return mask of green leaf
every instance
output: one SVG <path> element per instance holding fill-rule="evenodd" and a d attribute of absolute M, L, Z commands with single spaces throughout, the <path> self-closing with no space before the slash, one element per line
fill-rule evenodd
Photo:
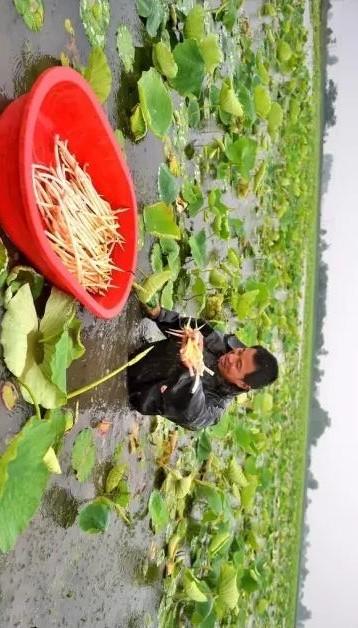
<path fill-rule="evenodd" d="M 161 272 L 155 273 L 149 276 L 141 286 L 135 283 L 133 285 L 137 292 L 139 300 L 143 303 L 148 303 L 163 287 L 172 277 L 172 271 L 169 269 Z"/>
<path fill-rule="evenodd" d="M 176 76 L 171 82 L 173 86 L 181 95 L 186 96 L 192 95 L 199 96 L 204 78 L 205 74 L 205 65 L 196 39 L 186 39 L 183 43 L 179 43 L 174 49 L 173 54 L 178 67 L 178 72 Z"/>
<path fill-rule="evenodd" d="M 178 244 L 175 240 L 166 238 L 160 238 L 160 245 L 162 253 L 167 259 L 167 263 L 169 267 L 172 272 L 172 280 L 174 281 L 177 277 L 181 268 L 181 264 L 179 256 L 180 252 L 180 248 Z"/>
<path fill-rule="evenodd" d="M 193 601 L 200 602 L 206 602 L 208 598 L 206 594 L 203 590 L 202 583 L 194 575 L 189 569 L 186 569 L 184 574 L 183 581 L 183 585 L 185 593 L 188 599 Z"/>
<path fill-rule="evenodd" d="M 223 111 L 230 114 L 240 118 L 243 116 L 243 109 L 241 104 L 234 90 L 230 80 L 226 78 L 222 84 L 220 94 L 220 106 Z"/>
<path fill-rule="evenodd" d="M 16 9 L 19 14 L 23 19 L 26 25 L 30 30 L 34 31 L 38 31 L 42 28 L 44 21 L 44 9 L 42 0 L 14 0 L 14 5 Z"/>
<path fill-rule="evenodd" d="M 204 204 L 204 196 L 201 188 L 199 184 L 192 180 L 186 180 L 182 187 L 182 194 L 183 198 L 188 204 L 187 210 L 190 216 L 191 217 L 195 217 L 200 210 Z"/>
<path fill-rule="evenodd" d="M 239 595 L 237 587 L 237 570 L 232 564 L 226 563 L 221 566 L 219 581 L 218 586 L 218 593 L 220 602 L 221 602 L 230 609 L 234 609 L 236 606 L 238 601 Z"/>
<path fill-rule="evenodd" d="M 139 16 L 146 18 L 150 16 L 152 9 L 153 4 L 153 0 L 136 0 L 136 6 Z"/>
<path fill-rule="evenodd" d="M 254 98 L 256 113 L 262 118 L 267 118 L 271 108 L 271 99 L 270 94 L 266 86 L 261 85 L 257 85 L 254 90 Z"/>
<path fill-rule="evenodd" d="M 219 42 L 219 36 L 214 34 L 210 34 L 201 40 L 199 44 L 199 48 L 200 52 L 205 64 L 206 73 L 213 74 L 216 68 L 223 60 L 223 54 Z"/>
<path fill-rule="evenodd" d="M 88 64 L 83 73 L 85 78 L 89 83 L 101 103 L 105 103 L 108 98 L 111 90 L 112 82 L 112 74 L 105 54 L 101 48 L 97 47 L 91 50 L 88 60 Z"/>
<path fill-rule="evenodd" d="M 169 204 L 173 202 L 177 198 L 179 191 L 179 182 L 177 178 L 172 175 L 166 164 L 161 164 L 159 168 L 158 186 L 160 198 L 166 203 Z"/>
<path fill-rule="evenodd" d="M 222 271 L 219 269 L 215 268 L 210 271 L 209 276 L 209 281 L 211 285 L 217 288 L 226 288 L 228 283 L 227 275 Z"/>
<path fill-rule="evenodd" d="M 164 7 L 161 0 L 137 0 L 136 4 L 138 13 L 142 17 L 147 18 L 146 23 L 146 29 L 150 37 L 154 38 L 157 34 L 159 28 L 163 21 L 165 17 L 165 12 Z"/>
<path fill-rule="evenodd" d="M 175 221 L 174 211 L 172 207 L 163 202 L 160 202 L 153 205 L 146 206 L 143 211 L 145 227 L 148 232 L 156 236 L 177 239 L 181 239 L 181 233 L 179 228 Z"/>
<path fill-rule="evenodd" d="M 234 295 L 232 302 L 233 308 L 239 320 L 245 320 L 248 316 L 252 316 L 255 314 L 253 309 L 257 301 L 259 294 L 259 290 L 252 290 L 240 295 Z"/>
<path fill-rule="evenodd" d="M 108 502 L 100 498 L 98 498 L 90 503 L 80 510 L 78 518 L 78 522 L 79 526 L 83 531 L 91 534 L 96 533 L 103 533 L 107 529 L 109 521 L 110 506 L 109 506 Z"/>
<path fill-rule="evenodd" d="M 80 15 L 85 31 L 87 37 L 92 47 L 105 48 L 106 38 L 110 20 L 110 4 L 109 0 L 80 0 Z"/>
<path fill-rule="evenodd" d="M 190 11 L 185 21 L 184 30 L 185 37 L 188 39 L 196 39 L 199 41 L 204 37 L 205 33 L 205 26 L 204 22 L 205 18 L 205 10 L 201 5 L 197 4 Z"/>
<path fill-rule="evenodd" d="M 111 493 L 116 489 L 126 473 L 127 469 L 127 465 L 122 463 L 116 465 L 110 469 L 106 479 L 106 486 L 105 484 L 106 493 Z"/>
<path fill-rule="evenodd" d="M 168 131 L 171 125 L 173 112 L 172 99 L 159 74 L 153 67 L 146 72 L 143 72 L 138 84 L 139 97 L 143 115 L 148 126 L 157 137 L 163 137 Z"/>
<path fill-rule="evenodd" d="M 153 61 L 160 73 L 169 79 L 173 79 L 177 74 L 178 68 L 171 50 L 165 43 L 161 41 L 153 45 Z"/>
<path fill-rule="evenodd" d="M 188 241 L 190 246 L 192 256 L 198 267 L 201 268 L 205 267 L 206 261 L 206 234 L 204 228 L 198 232 L 190 236 Z"/>
<path fill-rule="evenodd" d="M 257 142 L 249 137 L 242 136 L 232 143 L 227 143 L 225 151 L 229 160 L 237 165 L 240 173 L 245 180 L 249 180 L 250 172 L 254 167 L 256 159 L 257 147 Z"/>
<path fill-rule="evenodd" d="M 38 330 L 38 320 L 29 285 L 25 284 L 18 291 L 8 304 L 7 309 L 1 323 L 1 342 L 3 347 L 4 359 L 7 367 L 15 376 L 20 377 L 23 373 L 27 359 L 28 341 L 28 337 L 33 338 L 36 334 Z"/>
<path fill-rule="evenodd" d="M 213 536 L 208 549 L 210 556 L 214 556 L 228 549 L 228 546 L 232 538 L 231 532 L 227 531 L 222 531 L 224 532 L 219 532 Z"/>
<path fill-rule="evenodd" d="M 118 54 L 123 63 L 125 71 L 128 73 L 133 70 L 133 66 L 135 55 L 135 49 L 132 36 L 126 25 L 120 25 L 117 31 L 116 41 Z"/>
<path fill-rule="evenodd" d="M 160 302 L 162 307 L 168 310 L 172 310 L 173 308 L 173 282 L 171 279 L 165 286 L 163 289 Z"/>
<path fill-rule="evenodd" d="M 267 392 L 260 392 L 255 395 L 253 407 L 255 412 L 260 415 L 268 414 L 272 411 L 273 407 L 273 398 L 271 393 Z"/>
<path fill-rule="evenodd" d="M 151 492 L 148 506 L 149 512 L 155 532 L 158 533 L 166 527 L 169 522 L 169 515 L 165 501 L 163 497 L 159 491 L 156 489 Z"/>
<path fill-rule="evenodd" d="M 39 329 L 43 337 L 42 341 L 58 337 L 70 323 L 75 315 L 76 307 L 76 303 L 74 299 L 68 295 L 53 287 L 46 304 L 44 315 L 40 323 Z"/>
<path fill-rule="evenodd" d="M 150 260 L 153 273 L 163 272 L 163 266 L 162 253 L 161 248 L 158 242 L 155 242 L 153 245 L 150 256 Z"/>
<path fill-rule="evenodd" d="M 247 486 L 242 488 L 240 492 L 242 505 L 246 512 L 251 512 L 254 504 L 257 486 L 258 486 L 258 477 L 256 475 L 247 477 L 248 481 Z"/>
<path fill-rule="evenodd" d="M 65 419 L 63 413 L 50 413 L 47 420 L 40 421 L 34 417 L 27 422 L 19 434 L 12 439 L 0 459 L 0 549 L 4 552 L 10 550 L 14 545 L 17 537 L 27 526 L 40 504 L 49 476 L 49 472 L 43 460 L 49 448 L 63 435 L 65 427 Z"/>
<path fill-rule="evenodd" d="M 71 457 L 71 463 L 74 470 L 76 472 L 78 481 L 83 482 L 89 479 L 96 459 L 96 449 L 91 428 L 84 428 L 77 436 L 73 445 Z"/>
<path fill-rule="evenodd" d="M 228 472 L 229 478 L 231 482 L 240 486 L 244 487 L 248 486 L 248 482 L 246 478 L 242 468 L 235 458 L 231 458 L 229 465 Z"/>
<path fill-rule="evenodd" d="M 207 286 L 203 279 L 199 275 L 195 280 L 192 286 L 192 294 L 197 304 L 197 315 L 205 308 L 206 302 L 206 296 Z"/>
<path fill-rule="evenodd" d="M 198 101 L 196 97 L 191 97 L 189 98 L 188 109 L 188 123 L 191 128 L 198 128 L 200 123 L 201 118 L 200 111 L 200 107 Z"/>
<path fill-rule="evenodd" d="M 148 127 L 145 118 L 144 118 L 141 106 L 137 104 L 130 118 L 130 127 L 135 141 L 138 141 L 144 137 L 147 133 Z"/>
<path fill-rule="evenodd" d="M 42 292 L 44 281 L 43 277 L 32 268 L 25 266 L 19 265 L 14 267 L 13 267 L 7 277 L 6 282 L 7 286 L 5 304 L 7 304 L 23 284 L 28 283 L 34 300 L 36 300 Z"/>
<path fill-rule="evenodd" d="M 196 491 L 198 497 L 206 500 L 211 511 L 219 516 L 223 510 L 223 494 L 220 489 L 208 482 L 201 481 L 196 483 Z"/>
<path fill-rule="evenodd" d="M 199 463 L 201 463 L 208 459 L 211 452 L 212 451 L 211 442 L 208 435 L 205 430 L 201 432 L 196 445 L 196 456 Z"/>
<path fill-rule="evenodd" d="M 278 43 L 277 50 L 277 54 L 279 61 L 285 63 L 291 59 L 292 55 L 292 51 L 291 47 L 288 42 L 284 41 L 286 40 L 282 40 Z"/>
<path fill-rule="evenodd" d="M 273 134 L 279 129 L 283 122 L 283 112 L 282 108 L 279 103 L 273 101 L 270 111 L 268 115 L 268 129 L 271 135 Z"/>
<path fill-rule="evenodd" d="M 59 461 L 53 448 L 51 446 L 46 453 L 43 459 L 44 464 L 45 464 L 49 472 L 56 474 L 60 474 L 62 473 Z"/>

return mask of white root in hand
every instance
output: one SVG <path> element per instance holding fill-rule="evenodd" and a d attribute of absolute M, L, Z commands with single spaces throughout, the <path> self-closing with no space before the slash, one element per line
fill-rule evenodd
<path fill-rule="evenodd" d="M 202 347 L 202 338 L 198 329 L 192 329 L 189 324 L 180 330 L 170 330 L 169 333 L 174 336 L 179 338 L 181 341 L 180 355 L 182 363 L 187 367 L 191 376 L 196 378 L 192 390 L 192 394 L 196 391 L 199 385 L 201 376 L 202 377 L 206 371 L 211 375 L 215 374 L 204 363 Z"/>

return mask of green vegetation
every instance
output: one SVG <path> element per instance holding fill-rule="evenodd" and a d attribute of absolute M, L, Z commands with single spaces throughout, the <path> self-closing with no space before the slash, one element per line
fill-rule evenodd
<path fill-rule="evenodd" d="M 151 275 L 134 286 L 140 300 L 206 317 L 217 330 L 230 330 L 249 345 L 263 344 L 279 355 L 280 379 L 271 389 L 239 397 L 217 425 L 199 434 L 187 434 L 160 416 L 151 435 L 152 449 L 163 480 L 151 493 L 148 510 L 157 547 L 156 564 L 165 568 L 164 593 L 159 612 L 160 625 L 166 628 L 189 625 L 211 628 L 218 626 L 294 626 L 299 561 L 311 369 L 321 138 L 319 0 L 311 0 L 314 38 L 314 65 L 312 74 L 307 66 L 308 35 L 304 23 L 305 0 L 274 0 L 262 3 L 258 25 L 248 21 L 243 0 L 225 0 L 216 9 L 204 8 L 201 2 L 153 0 L 136 0 L 152 65 L 138 68 L 131 32 L 121 24 L 117 31 L 117 50 L 125 72 L 138 85 L 122 132 L 135 142 L 152 133 L 163 142 L 163 161 L 158 172 L 158 201 L 143 207 L 142 226 L 150 251 Z M 53 290 L 40 323 L 35 309 L 39 283 L 29 268 L 11 280 L 4 253 L 4 300 L 7 310 L 3 318 L 1 340 L 7 367 L 21 380 L 23 396 L 35 405 L 37 418 L 31 418 L 0 459 L 0 509 L 5 502 L 11 525 L 0 533 L 1 550 L 9 550 L 38 507 L 50 469 L 58 473 L 61 436 L 74 423 L 59 410 L 52 410 L 41 419 L 43 408 L 57 408 L 80 391 L 67 395 L 66 372 L 69 363 L 83 353 L 73 301 Z M 83 73 L 103 103 L 111 91 L 111 71 L 104 50 L 109 18 L 109 2 L 81 2 L 81 16 L 92 47 L 86 69 L 77 56 L 61 55 L 61 61 Z M 112 509 L 129 525 L 130 487 L 117 451 L 107 476 L 104 492 L 79 512 L 80 529 L 93 534 L 106 531 Z M 26 442 L 41 425 L 46 425 L 30 470 L 39 481 L 29 508 L 20 482 L 16 504 L 10 499 L 15 476 L 27 467 Z M 76 438 L 71 461 L 79 482 L 90 479 L 95 458 L 91 429 L 86 427 Z M 50 316 L 55 298 L 60 316 Z M 40 394 L 34 385 L 40 376 L 44 382 Z M 72 25 L 66 19 L 69 37 L 76 37 Z M 25 499 L 17 517 L 14 511 Z"/>

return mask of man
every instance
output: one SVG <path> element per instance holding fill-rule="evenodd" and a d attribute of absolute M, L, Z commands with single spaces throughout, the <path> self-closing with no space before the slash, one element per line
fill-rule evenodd
<path fill-rule="evenodd" d="M 152 309 L 146 308 L 147 313 L 167 338 L 153 344 L 153 349 L 139 362 L 128 368 L 127 375 L 129 398 L 130 405 L 140 413 L 150 415 L 159 414 L 190 430 L 198 430 L 214 424 L 218 421 L 227 406 L 237 394 L 260 388 L 274 381 L 278 375 L 278 367 L 276 358 L 261 346 L 247 347 L 237 339 L 235 335 L 223 334 L 215 330 L 203 320 L 192 320 L 191 327 L 201 327 L 195 334 L 203 348 L 204 365 L 213 371 L 213 375 L 205 372 L 196 390 L 192 393 L 194 381 L 189 364 L 183 359 L 177 339 L 170 335 L 169 330 L 181 330 L 189 319 L 181 317 L 177 313 L 158 306 Z"/>

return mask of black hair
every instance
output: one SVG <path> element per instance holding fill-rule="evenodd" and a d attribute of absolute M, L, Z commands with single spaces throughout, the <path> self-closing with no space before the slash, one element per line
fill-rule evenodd
<path fill-rule="evenodd" d="M 276 357 L 263 347 L 258 345 L 251 347 L 251 348 L 256 350 L 254 357 L 254 361 L 256 368 L 254 372 L 245 376 L 244 381 L 253 389 L 257 389 L 265 386 L 275 381 L 278 376 L 278 365 Z"/>

